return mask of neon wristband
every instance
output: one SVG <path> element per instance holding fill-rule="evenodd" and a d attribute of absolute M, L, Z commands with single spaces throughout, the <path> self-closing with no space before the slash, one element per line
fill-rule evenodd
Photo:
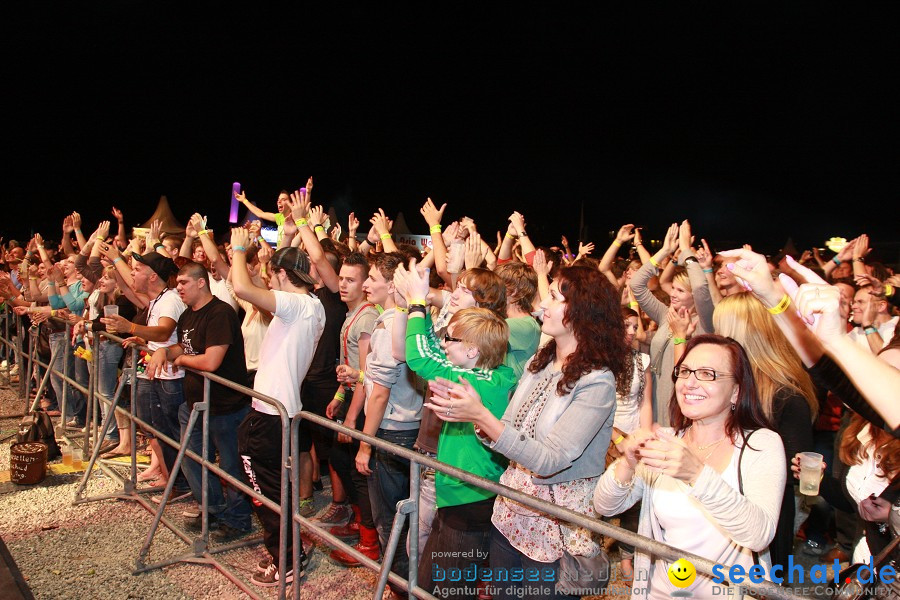
<path fill-rule="evenodd" d="M 314 231 L 317 231 L 321 230 L 324 232 L 325 229 L 323 225 L 319 224 L 314 226 Z"/>
<path fill-rule="evenodd" d="M 874 326 L 864 327 L 864 332 L 866 335 L 877 334 L 879 333 L 877 329 Z"/>
<path fill-rule="evenodd" d="M 57 311 L 56 309 L 52 309 L 50 312 L 50 316 L 52 317 L 56 317 L 57 315 Z"/>
<path fill-rule="evenodd" d="M 618 438 L 613 441 L 613 444 L 616 445 L 620 444 L 623 440 L 624 442 L 625 437 L 624 435 L 620 435 Z"/>
<path fill-rule="evenodd" d="M 687 341 L 685 338 L 673 337 L 673 343 L 674 345 L 678 345 L 686 343 Z"/>
<path fill-rule="evenodd" d="M 235 251 L 245 252 L 246 250 L 246 248 L 244 246 L 240 245 L 236 245 L 232 247 L 232 250 Z"/>
<path fill-rule="evenodd" d="M 895 290 L 892 284 L 884 284 L 884 291 L 885 297 L 892 297 L 894 294 Z"/>
<path fill-rule="evenodd" d="M 637 302 L 629 302 L 628 304 L 630 308 L 635 309 L 637 309 L 639 305 L 638 304 Z"/>
<path fill-rule="evenodd" d="M 790 296 L 786 293 L 782 298 L 780 302 L 775 306 L 767 309 L 769 313 L 773 315 L 777 315 L 782 313 L 786 311 L 791 302 Z"/>
<path fill-rule="evenodd" d="M 414 305 L 420 305 L 424 307 L 426 304 L 426 300 L 424 299 L 412 299 L 407 302 L 410 307 Z"/>
<path fill-rule="evenodd" d="M 443 230 L 441 224 L 436 224 L 430 227 L 430 233 L 439 233 Z"/>
<path fill-rule="evenodd" d="M 622 246 L 622 243 L 616 239 L 612 243 L 612 245 L 616 246 L 617 248 Z"/>
<path fill-rule="evenodd" d="M 706 268 L 702 269 L 703 273 L 713 273 L 714 269 L 710 268 Z"/>
<path fill-rule="evenodd" d="M 390 233 L 385 233 L 380 235 L 380 239 L 383 240 L 389 239 L 392 238 L 392 234 Z"/>
<path fill-rule="evenodd" d="M 657 268 L 660 268 L 660 264 L 652 257 L 651 256 L 649 260 L 652 265 Z"/>
<path fill-rule="evenodd" d="M 840 265 L 842 261 L 836 256 L 832 258 L 832 263 L 833 261 L 835 265 Z"/>
<path fill-rule="evenodd" d="M 303 218 L 299 218 L 295 220 L 295 224 L 299 227 L 307 226 L 309 224 L 308 223 L 307 219 Z"/>
<path fill-rule="evenodd" d="M 402 313 L 408 313 L 408 308 L 402 307 L 397 306 L 396 308 L 395 306 L 396 311 Z"/>
<path fill-rule="evenodd" d="M 365 376 L 364 372 L 360 370 L 358 376 L 358 383 L 360 383 L 360 384 L 364 383 L 365 377 Z"/>
<path fill-rule="evenodd" d="M 208 235 L 208 234 L 212 232 L 212 230 L 210 229 L 203 229 L 198 232 L 198 236 Z"/>
<path fill-rule="evenodd" d="M 517 236 L 515 236 L 511 234 L 507 231 L 505 235 L 507 237 L 511 239 L 517 239 Z"/>

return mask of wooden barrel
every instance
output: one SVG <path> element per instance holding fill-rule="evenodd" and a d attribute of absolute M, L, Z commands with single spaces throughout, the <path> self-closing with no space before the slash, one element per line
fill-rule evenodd
<path fill-rule="evenodd" d="M 26 485 L 39 483 L 46 477 L 47 457 L 48 450 L 47 445 L 39 442 L 24 442 L 13 444 L 10 449 L 10 465 L 11 479 L 13 483 Z"/>

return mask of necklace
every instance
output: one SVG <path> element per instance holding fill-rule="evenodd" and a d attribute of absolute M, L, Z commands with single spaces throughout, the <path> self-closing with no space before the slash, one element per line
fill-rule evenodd
<path fill-rule="evenodd" d="M 695 443 L 696 449 L 702 452 L 717 445 L 726 439 L 728 435 L 723 435 L 721 438 L 709 444 L 705 445 L 700 445 Z M 689 428 L 690 429 L 692 428 L 692 424 Z M 692 442 L 693 440 L 693 434 L 692 436 Z"/>

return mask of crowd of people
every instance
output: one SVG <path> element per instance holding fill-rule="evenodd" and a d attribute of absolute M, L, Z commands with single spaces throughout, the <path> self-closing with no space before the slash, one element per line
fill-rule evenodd
<path fill-rule="evenodd" d="M 671 224 L 657 249 L 645 249 L 640 228 L 624 224 L 599 261 L 591 257 L 593 244 L 536 247 L 527 233 L 525 216 L 514 211 L 494 247 L 486 242 L 470 216 L 445 224 L 445 207 L 428 200 L 420 210 L 431 237 L 426 250 L 394 241 L 391 220 L 379 209 L 366 236 L 356 236 L 361 222 L 351 212 L 345 232 L 329 223 L 324 208 L 312 204 L 313 178 L 302 189 L 278 194 L 275 213 L 262 210 L 240 193 L 237 197 L 257 219 L 218 235 L 195 213 L 182 233 L 162 233 L 160 223 L 129 237 L 120 210 L 85 237 L 79 213 L 64 216 L 59 244 L 41 236 L 3 244 L 0 295 L 27 327 L 38 328 L 36 352 L 84 385 L 93 373 L 105 415 L 125 366 L 135 370 L 133 415 L 172 439 L 184 438 L 194 403 L 204 401 L 204 371 L 277 399 L 291 419 L 304 410 L 589 517 L 618 518 L 622 527 L 724 565 L 762 566 L 769 576 L 786 564 L 799 534 L 804 552 L 828 562 L 864 559 L 887 546 L 900 466 L 900 336 L 896 336 L 899 277 L 872 258 L 867 235 L 851 240 L 830 258 L 815 252 L 766 258 L 749 247 L 712 250 L 705 239 L 697 245 L 689 221 Z M 444 597 L 470 597 L 451 588 L 442 593 L 443 574 L 452 569 L 549 569 L 557 580 L 565 556 L 595 557 L 611 547 L 594 533 L 447 474 L 423 468 L 419 483 L 418 540 L 398 547 L 391 569 L 405 577 L 411 548 L 418 548 L 419 585 Z M 300 512 L 376 561 L 387 543 L 398 502 L 410 494 L 410 464 L 397 455 L 305 420 L 300 425 Z M 281 419 L 277 406 L 216 383 L 209 384 L 209 451 L 223 470 L 275 502 L 281 502 Z M 208 477 L 209 528 L 218 543 L 248 535 L 256 511 L 270 558 L 256 565 L 252 583 L 268 587 L 302 578 L 313 546 L 305 536 L 299 563 L 280 573 L 279 515 L 214 477 Z M 177 449 L 140 430 L 151 460 L 137 479 L 164 486 L 174 476 L 173 495 L 202 497 L 201 468 L 190 459 L 173 473 Z M 677 590 L 667 575 L 669 561 L 623 543 L 618 546 L 621 574 L 637 593 L 665 599 Z M 68 428 L 85 428 L 88 407 L 84 395 L 55 375 L 40 407 L 57 417 L 65 398 Z M 820 497 L 797 494 L 798 455 L 817 450 L 825 460 Z M 102 458 L 128 456 L 133 445 L 128 412 L 119 411 L 101 441 Z M 571 590 L 514 582 L 480 589 L 481 598 L 570 597 Z M 330 477 L 331 503 L 318 515 L 312 506 L 326 469 Z M 696 598 L 715 596 L 710 578 L 700 573 L 690 588 Z M 81 359 L 102 331 L 125 339 L 122 344 L 100 335 L 97 360 Z M 201 532 L 203 515 L 185 509 L 186 529 Z M 184 441 L 198 455 L 204 444 L 199 426 Z M 330 558 L 347 567 L 360 565 L 352 555 L 334 550 Z M 274 222 L 277 242 L 270 245 L 260 233 L 264 222 Z M 141 348 L 132 366 L 130 346 Z"/>

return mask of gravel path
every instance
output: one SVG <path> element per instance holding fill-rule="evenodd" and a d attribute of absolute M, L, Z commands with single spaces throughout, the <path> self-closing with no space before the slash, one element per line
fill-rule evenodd
<path fill-rule="evenodd" d="M 131 501 L 105 500 L 73 506 L 72 502 L 80 480 L 80 475 L 53 475 L 37 486 L 22 486 L 9 493 L 0 493 L 0 533 L 37 599 L 73 598 L 198 599 L 213 598 L 224 600 L 248 596 L 211 566 L 182 563 L 135 576 L 132 571 L 152 521 L 152 515 L 139 504 Z M 365 569 L 345 569 L 328 560 L 329 547 L 321 544 L 314 550 L 300 596 L 320 600 L 350 600 L 371 598 L 377 574 Z M 215 555 L 248 583 L 258 561 L 268 555 L 260 544 Z M 148 564 L 186 553 L 189 546 L 162 525 L 151 548 Z M 115 480 L 95 470 L 88 483 L 87 496 L 118 491 Z M 0 386 L 0 416 L 21 412 L 22 404 L 13 390 Z M 15 430 L 20 418 L 0 418 L 0 437 Z M 178 523 L 187 504 L 178 503 L 167 508 L 166 515 Z M 9 441 L 0 444 L 0 470 L 9 469 Z M 326 477 L 326 489 L 314 495 L 317 509 L 325 508 L 330 495 Z M 262 598 L 276 598 L 275 589 L 254 588 Z M 625 598 L 620 595 L 606 598 Z"/>

